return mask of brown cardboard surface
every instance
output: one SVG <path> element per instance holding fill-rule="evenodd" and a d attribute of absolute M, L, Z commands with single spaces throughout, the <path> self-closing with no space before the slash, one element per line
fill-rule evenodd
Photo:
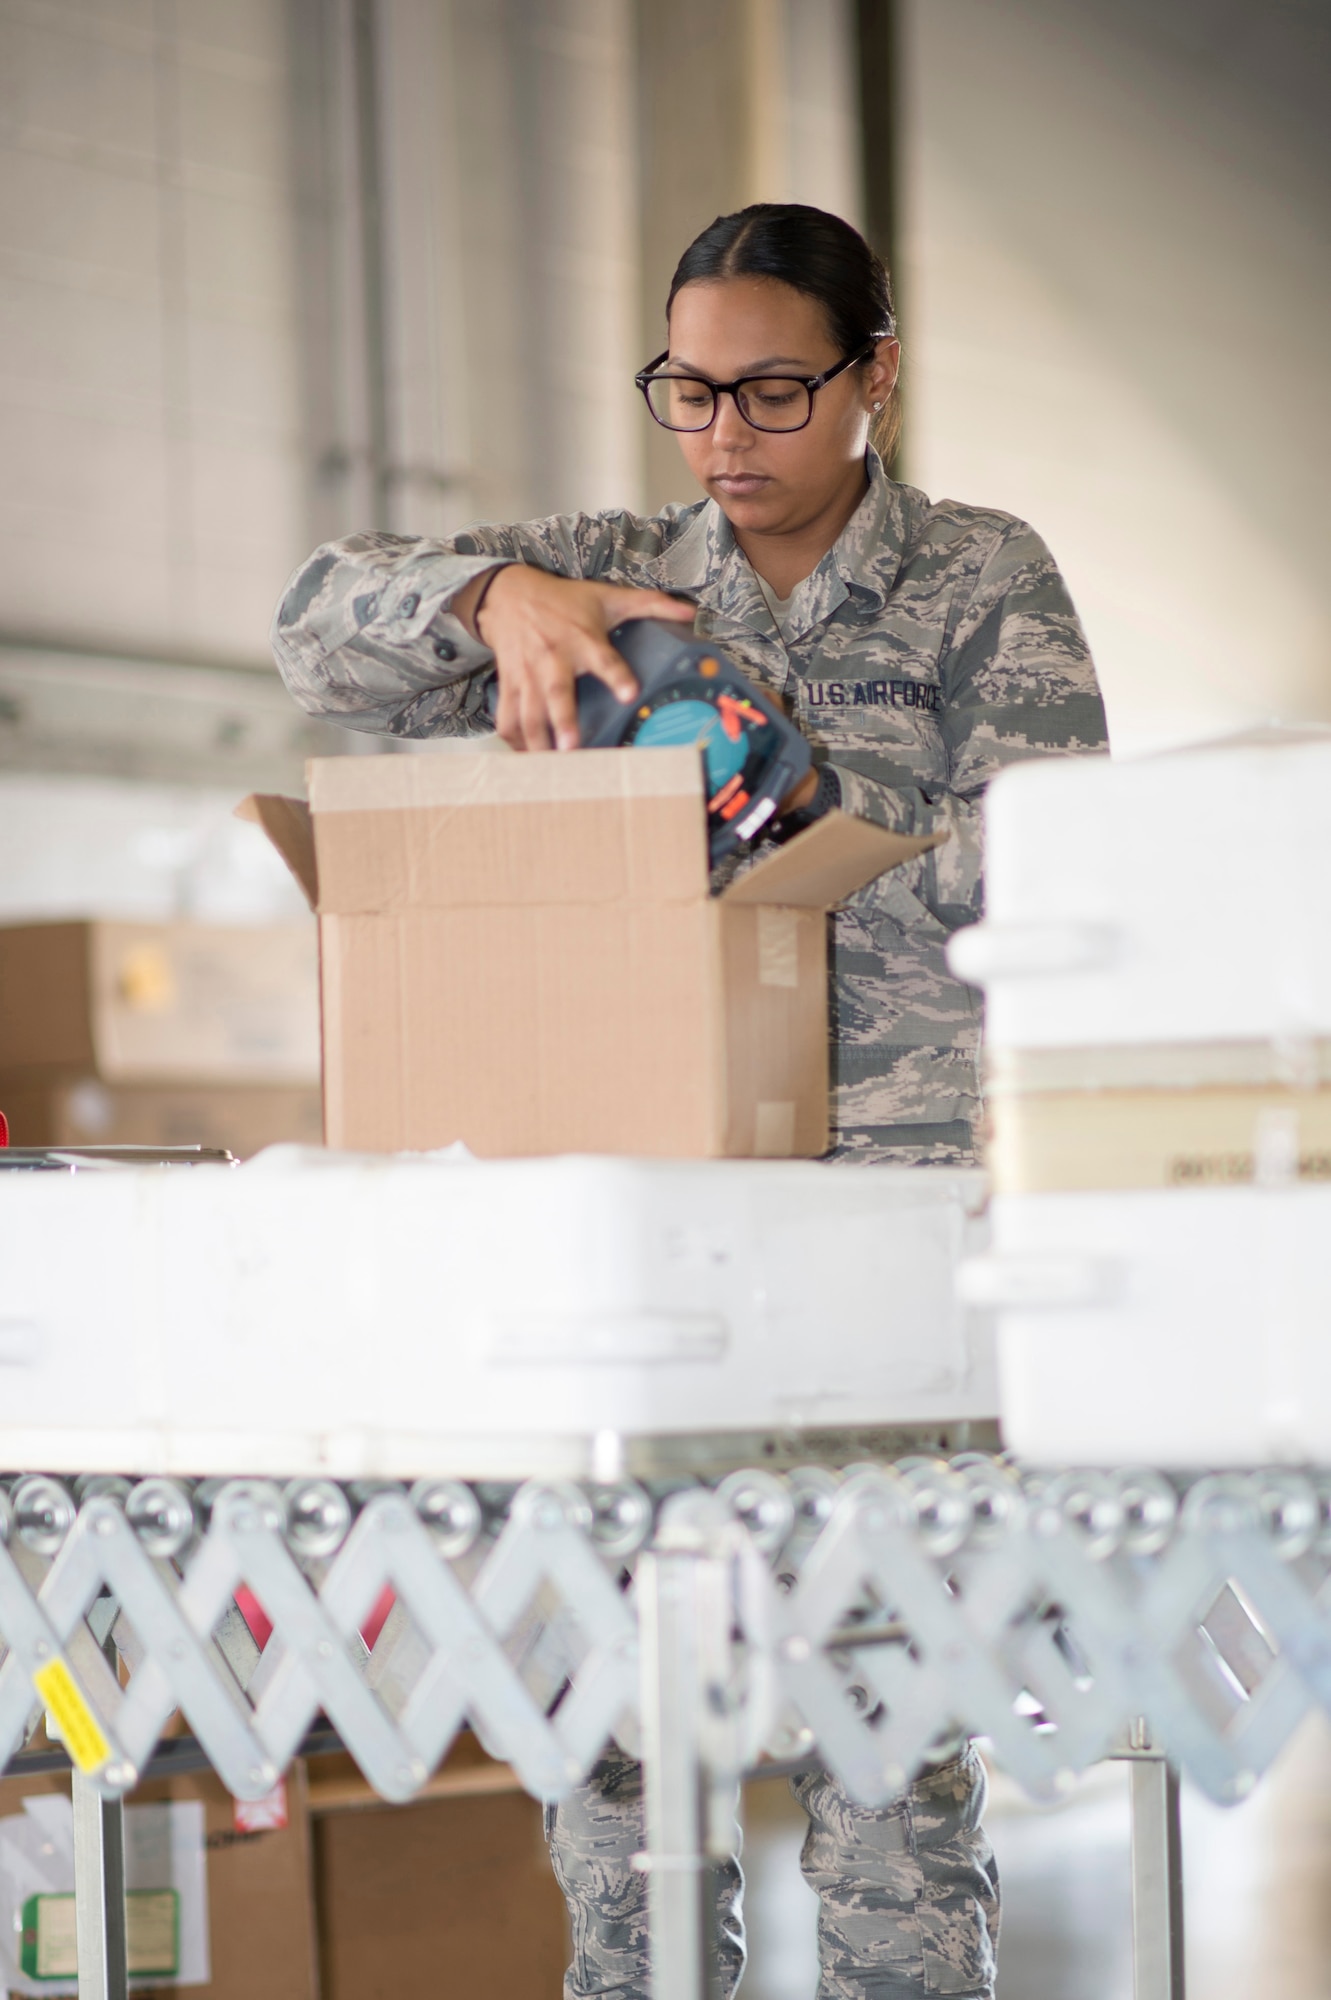
<path fill-rule="evenodd" d="M 733 907 L 723 901 L 711 907 L 719 938 L 725 1006 L 725 1128 L 721 1151 L 731 1157 L 814 1157 L 828 1146 L 829 1063 L 826 1003 L 827 954 L 826 921 L 823 911 L 777 906 Z"/>
<path fill-rule="evenodd" d="M 322 1143 L 321 1094 L 316 1086 L 210 1087 L 105 1084 L 91 1075 L 52 1078 L 0 1074 L 0 1108 L 9 1118 L 12 1144 L 19 1146 L 125 1145 L 221 1147 L 244 1159 L 272 1144 L 287 1142 L 316 1146 Z"/>
<path fill-rule="evenodd" d="M 837 812 L 752 869 L 719 900 L 709 894 L 701 757 L 689 748 L 507 757 L 464 751 L 424 758 L 340 758 L 311 762 L 309 780 L 320 909 L 325 1129 L 329 1145 L 360 1150 L 427 1150 L 463 1140 L 476 1154 L 498 1156 L 582 1151 L 681 1157 L 817 1155 L 827 1142 L 826 909 L 880 873 L 931 846 Z M 299 806 L 249 802 L 296 867 L 307 865 Z"/>
<path fill-rule="evenodd" d="M 297 1764 L 287 1773 L 288 1827 L 255 1835 L 235 1832 L 232 1799 L 212 1773 L 191 1774 L 145 1784 L 130 1794 L 128 1804 L 140 1804 L 178 1800 L 200 1800 L 204 1803 L 212 1977 L 207 1985 L 182 1987 L 155 1984 L 144 1992 L 181 1995 L 181 2000 L 320 2000 L 312 1892 L 311 1838 L 303 1765 Z M 0 1818 L 22 1811 L 22 1798 L 41 1792 L 69 1794 L 69 1778 L 56 1775 L 0 1780 Z"/>
<path fill-rule="evenodd" d="M 836 809 L 750 868 L 723 892 L 723 899 L 735 904 L 777 904 L 827 911 L 887 870 L 942 843 L 947 834 L 907 837 Z"/>
<path fill-rule="evenodd" d="M 312 1843 L 304 1764 L 296 1763 L 286 1773 L 288 1825 L 285 1829 L 246 1834 L 235 1831 L 233 1799 L 213 1773 L 190 1775 L 147 1783 L 130 1795 L 130 1803 L 198 1798 L 205 1805 L 212 1981 L 205 1987 L 155 1988 L 156 1992 L 179 1993 L 182 2000 L 321 2000 L 313 1899 Z"/>
<path fill-rule="evenodd" d="M 91 921 L 73 924 L 0 926 L 0 1072 L 86 1070 L 107 1082 L 312 1083 L 319 1076 L 317 940 L 309 922 L 260 928 Z"/>
<path fill-rule="evenodd" d="M 701 759 L 692 749 L 636 753 L 593 751 L 571 758 L 554 755 L 502 758 L 489 755 L 315 760 L 309 768 L 321 911 L 358 913 L 468 905 L 535 905 L 684 900 L 706 894 L 707 866 Z"/>
<path fill-rule="evenodd" d="M 90 1067 L 95 1061 L 94 1026 L 91 1004 L 91 927 L 83 921 L 0 927 L 0 1066 L 55 1064 Z"/>
<path fill-rule="evenodd" d="M 406 916 L 324 917 L 325 1128 L 329 1145 L 364 1150 L 427 1149 L 460 1139 L 485 1156 L 583 1150 L 714 1157 L 723 1147 L 715 943 L 709 903 L 426 910 Z"/>
<path fill-rule="evenodd" d="M 511 1793 L 340 1813 L 315 1822 L 315 1862 L 323 2000 L 403 2000 L 403 1996 L 448 1995 L 485 1996 L 485 2000 L 558 2000 L 568 1955 L 566 1917 L 542 1835 L 541 1807 L 525 1795 Z"/>
<path fill-rule="evenodd" d="M 315 817 L 345 812 L 394 810 L 415 813 L 471 807 L 626 801 L 668 796 L 702 797 L 704 785 L 702 761 L 698 750 L 686 747 L 638 750 L 585 750 L 575 757 L 553 752 L 497 757 L 482 749 L 422 757 L 340 757 L 309 760 L 307 773 L 310 808 Z"/>

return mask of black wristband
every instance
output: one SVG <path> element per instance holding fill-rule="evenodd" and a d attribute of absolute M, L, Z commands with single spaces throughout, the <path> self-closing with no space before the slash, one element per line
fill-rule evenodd
<path fill-rule="evenodd" d="M 813 796 L 806 805 L 782 816 L 774 829 L 778 839 L 786 839 L 804 830 L 841 804 L 841 788 L 838 774 L 830 764 L 824 763 L 819 769 L 818 784 Z"/>
<path fill-rule="evenodd" d="M 497 565 L 486 574 L 477 598 L 472 608 L 471 617 L 472 627 L 481 643 L 485 644 L 479 622 L 481 611 L 491 587 L 503 568 L 515 565 L 505 562 Z"/>

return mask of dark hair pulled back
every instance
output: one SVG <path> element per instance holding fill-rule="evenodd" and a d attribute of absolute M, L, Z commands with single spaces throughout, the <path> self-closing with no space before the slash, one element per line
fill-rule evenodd
<path fill-rule="evenodd" d="M 803 204 L 757 203 L 713 221 L 684 252 L 673 276 L 667 301 L 667 319 L 678 292 L 687 284 L 743 276 L 772 278 L 815 300 L 822 308 L 839 355 L 850 354 L 871 342 L 897 333 L 890 277 L 884 264 L 853 226 L 829 212 Z M 892 459 L 900 434 L 900 413 L 896 386 L 872 426 L 872 441 L 886 463 Z"/>

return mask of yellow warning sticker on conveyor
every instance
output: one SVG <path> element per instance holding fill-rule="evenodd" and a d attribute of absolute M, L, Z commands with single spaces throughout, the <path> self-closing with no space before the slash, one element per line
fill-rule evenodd
<path fill-rule="evenodd" d="M 33 1685 L 52 1717 L 74 1764 L 86 1776 L 98 1771 L 110 1755 L 110 1746 L 97 1720 L 64 1660 L 56 1658 L 32 1674 Z"/>

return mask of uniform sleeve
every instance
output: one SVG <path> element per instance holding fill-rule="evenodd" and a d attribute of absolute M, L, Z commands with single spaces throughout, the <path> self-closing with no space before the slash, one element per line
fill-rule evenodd
<path fill-rule="evenodd" d="M 1039 535 L 1018 521 L 999 536 L 978 570 L 972 589 L 950 625 L 941 663 L 941 726 L 948 759 L 948 788 L 943 792 L 893 786 L 834 763 L 844 809 L 906 833 L 948 832 L 943 844 L 895 873 L 949 931 L 980 918 L 983 889 L 982 795 L 989 780 L 1005 765 L 1040 757 L 1100 751 L 1108 747 L 1103 706 L 1086 639 L 1060 573 Z"/>
<path fill-rule="evenodd" d="M 291 577 L 274 617 L 270 638 L 279 671 L 294 700 L 308 713 L 352 729 L 410 737 L 488 732 L 491 726 L 486 704 L 494 657 L 450 611 L 455 597 L 475 577 L 499 563 L 523 562 L 566 577 L 597 577 L 613 564 L 630 516 L 569 515 L 515 526 L 477 526 L 446 541 L 367 531 L 324 545 Z"/>

